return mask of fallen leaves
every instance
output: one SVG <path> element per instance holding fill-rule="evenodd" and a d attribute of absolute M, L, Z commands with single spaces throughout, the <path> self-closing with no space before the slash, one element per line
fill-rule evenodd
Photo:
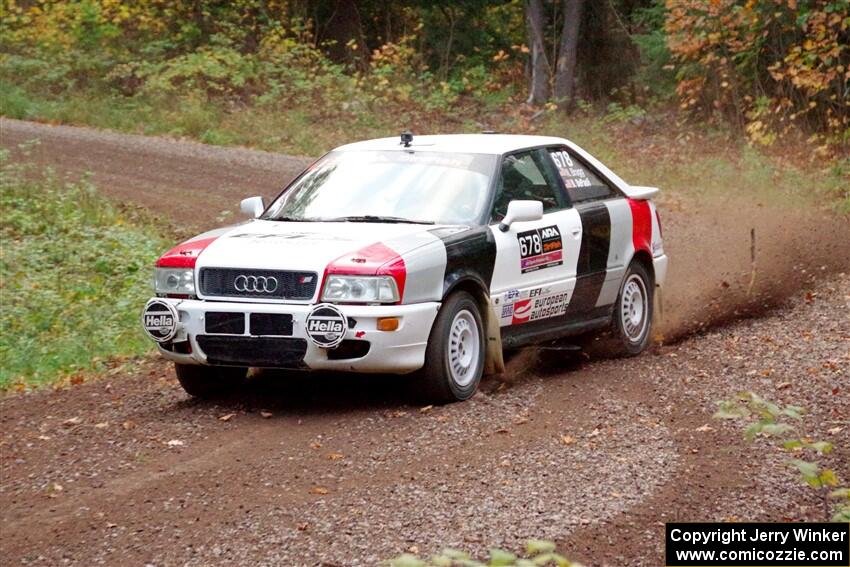
<path fill-rule="evenodd" d="M 561 444 L 566 445 L 571 445 L 577 442 L 576 438 L 569 435 L 563 435 L 560 440 Z"/>
<path fill-rule="evenodd" d="M 228 413 L 230 414 L 226 414 L 219 417 L 219 421 L 226 422 L 230 421 L 232 418 L 236 416 L 236 414 L 234 413 Z"/>
<path fill-rule="evenodd" d="M 319 486 L 315 486 L 311 488 L 310 487 L 309 493 L 315 495 L 326 495 L 330 493 L 330 490 L 324 487 Z"/>
<path fill-rule="evenodd" d="M 122 423 L 122 428 L 126 430 L 130 430 L 135 428 L 136 427 L 136 423 L 132 420 L 127 420 Z"/>
<path fill-rule="evenodd" d="M 82 418 L 76 416 L 65 420 L 62 424 L 63 426 L 68 427 L 72 427 L 76 425 L 78 425 L 82 423 Z"/>
<path fill-rule="evenodd" d="M 273 413 L 268 411 L 263 411 L 260 411 L 260 416 L 263 418 L 268 419 L 272 417 L 273 417 Z"/>
<path fill-rule="evenodd" d="M 328 460 L 335 461 L 340 460 L 344 458 L 344 454 L 336 452 L 332 452 L 327 455 Z"/>
<path fill-rule="evenodd" d="M 701 426 L 696 428 L 695 431 L 700 432 L 709 432 L 714 430 L 715 429 L 710 426 L 711 425 L 705 424 Z"/>
<path fill-rule="evenodd" d="M 109 427 L 109 422 L 101 422 L 96 424 L 93 426 L 97 429 L 105 429 Z"/>
<path fill-rule="evenodd" d="M 182 440 L 176 439 L 172 439 L 167 442 L 166 445 L 170 447 L 181 447 L 185 445 L 185 444 Z"/>
<path fill-rule="evenodd" d="M 64 489 L 62 485 L 56 482 L 51 482 L 47 488 L 48 496 L 52 498 L 56 498 Z"/>

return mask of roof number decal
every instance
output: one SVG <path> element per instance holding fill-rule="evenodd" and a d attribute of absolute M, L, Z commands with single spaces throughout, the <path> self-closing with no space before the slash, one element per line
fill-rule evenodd
<path fill-rule="evenodd" d="M 557 167 L 566 187 L 569 189 L 584 187 L 590 187 L 592 183 L 584 169 L 573 162 L 568 152 L 564 151 L 552 151 L 550 154 Z"/>

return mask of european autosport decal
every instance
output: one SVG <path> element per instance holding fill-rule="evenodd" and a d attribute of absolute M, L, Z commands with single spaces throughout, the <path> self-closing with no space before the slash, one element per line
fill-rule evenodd
<path fill-rule="evenodd" d="M 570 290 L 557 291 L 550 287 L 539 287 L 521 291 L 516 289 L 508 290 L 503 296 L 505 303 L 501 306 L 500 319 L 500 325 L 516 325 L 553 317 L 564 315 L 571 298 Z"/>
<path fill-rule="evenodd" d="M 563 247 L 561 235 L 557 226 L 553 225 L 548 227 L 517 233 L 520 250 L 521 264 L 521 273 L 526 273 L 563 264 Z"/>

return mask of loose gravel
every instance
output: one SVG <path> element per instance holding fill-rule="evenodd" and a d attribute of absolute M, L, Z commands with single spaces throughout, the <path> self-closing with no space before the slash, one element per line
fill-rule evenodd
<path fill-rule="evenodd" d="M 180 389 L 168 364 L 151 357 L 132 371 L 117 371 L 79 386 L 0 398 L 0 562 L 4 565 L 368 565 L 410 549 L 425 555 L 449 545 L 481 552 L 493 544 L 513 548 L 529 537 L 555 538 L 568 555 L 589 565 L 636 566 L 663 564 L 663 522 L 670 520 L 821 520 L 821 501 L 784 465 L 785 455 L 766 439 L 743 442 L 740 425 L 711 419 L 715 401 L 748 389 L 781 403 L 801 405 L 811 410 L 800 425 L 810 437 L 830 439 L 837 447 L 824 462 L 850 481 L 850 274 L 827 275 L 850 266 L 849 226 L 817 215 L 806 216 L 787 237 L 788 218 L 766 208 L 739 207 L 730 201 L 711 209 L 706 203 L 664 216 L 665 237 L 673 262 L 665 298 L 661 342 L 686 337 L 633 359 L 587 361 L 528 351 L 511 360 L 507 374 L 487 381 L 471 402 L 430 409 L 409 405 L 401 377 L 262 374 L 243 394 L 221 403 L 193 402 Z M 25 157 L 73 175 L 92 169 L 97 185 L 113 198 L 138 203 L 186 227 L 207 227 L 250 193 L 270 196 L 309 160 L 298 158 L 0 119 L 0 144 L 11 149 L 34 136 L 42 141 Z M 759 226 L 758 280 L 750 298 L 749 227 Z M 760 316 L 717 327 L 746 315 Z"/>

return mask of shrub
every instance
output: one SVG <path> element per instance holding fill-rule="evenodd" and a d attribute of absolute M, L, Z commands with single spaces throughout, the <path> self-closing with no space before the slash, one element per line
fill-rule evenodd
<path fill-rule="evenodd" d="M 50 382 L 75 373 L 96 370 L 109 358 L 137 355 L 150 350 L 151 344 L 143 335 L 138 320 L 140 309 L 150 292 L 150 269 L 156 257 L 166 246 L 158 231 L 135 221 L 98 195 L 91 183 L 84 179 L 74 183 L 62 183 L 53 175 L 10 163 L 7 152 L 0 155 L 0 228 L 3 244 L 0 260 L 0 291 L 3 306 L 0 323 L 4 330 L 0 342 L 0 390 L 15 384 L 37 385 Z"/>
<path fill-rule="evenodd" d="M 554 543 L 542 540 L 531 540 L 526 545 L 524 557 L 499 549 L 491 549 L 487 561 L 483 562 L 473 559 L 470 554 L 456 549 L 447 549 L 427 560 L 423 560 L 411 554 L 404 554 L 388 562 L 389 567 L 544 567 L 550 565 L 560 567 L 583 567 L 579 564 L 570 561 L 556 552 L 556 547 Z"/>
<path fill-rule="evenodd" d="M 824 520 L 838 521 L 850 521 L 850 487 L 839 487 L 841 482 L 835 472 L 814 461 L 799 458 L 807 453 L 822 456 L 833 451 L 833 445 L 829 441 L 814 440 L 802 434 L 797 427 L 787 421 L 801 419 L 804 413 L 803 407 L 790 405 L 783 407 L 764 399 L 752 392 L 741 392 L 735 398 L 717 402 L 718 410 L 713 416 L 718 419 L 744 420 L 747 424 L 744 434 L 747 441 L 753 441 L 758 435 L 780 440 L 782 448 L 796 457 L 787 461 L 787 465 L 797 470 L 802 481 L 808 486 L 818 491 L 823 505 Z M 830 500 L 837 500 L 837 504 L 830 511 Z"/>
<path fill-rule="evenodd" d="M 708 2 L 701 0 L 667 0 L 668 13 L 666 27 L 670 49 L 678 66 L 678 91 L 683 109 L 725 116 L 744 127 L 754 143 L 770 144 L 776 137 L 770 131 L 782 136 L 796 126 L 801 126 L 813 132 L 824 132 L 814 140 L 847 146 L 850 141 L 850 109 L 847 105 L 846 89 L 850 76 L 850 0 L 719 0 Z"/>

